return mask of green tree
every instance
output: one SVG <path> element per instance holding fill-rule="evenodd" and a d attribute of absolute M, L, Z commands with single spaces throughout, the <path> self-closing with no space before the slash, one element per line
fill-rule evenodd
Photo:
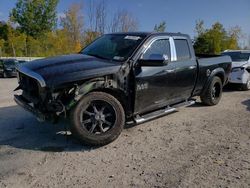
<path fill-rule="evenodd" d="M 74 3 L 69 8 L 65 13 L 65 17 L 61 18 L 61 24 L 65 32 L 66 31 L 67 33 L 69 38 L 70 38 L 69 42 L 72 43 L 73 47 L 73 49 L 75 52 L 79 52 L 81 50 L 81 46 L 83 39 L 83 30 L 84 18 L 82 12 L 82 4 Z"/>
<path fill-rule="evenodd" d="M 96 32 L 89 30 L 87 30 L 84 35 L 84 44 L 85 46 L 88 45 L 101 35 L 101 33 Z"/>
<path fill-rule="evenodd" d="M 4 50 L 5 40 L 4 39 L 0 39 L 0 57 L 3 56 L 4 56 Z"/>
<path fill-rule="evenodd" d="M 239 45 L 240 38 L 243 37 L 241 28 L 239 26 L 235 26 L 235 27 L 230 28 L 228 32 L 228 37 L 229 35 L 227 47 L 229 49 L 238 49 L 240 48 Z"/>
<path fill-rule="evenodd" d="M 34 57 L 43 57 L 45 54 L 45 48 L 44 50 L 41 46 L 41 41 L 43 40 L 36 39 L 30 36 L 28 36 L 27 39 L 27 56 Z"/>
<path fill-rule="evenodd" d="M 7 52 L 12 56 L 21 56 L 25 55 L 26 47 L 26 40 L 27 36 L 23 33 L 21 33 L 13 28 L 9 26 L 8 28 L 7 43 L 8 44 L 6 48 Z"/>
<path fill-rule="evenodd" d="M 0 22 L 0 39 L 2 39 L 7 40 L 8 30 L 8 25 L 4 22 Z"/>
<path fill-rule="evenodd" d="M 74 48 L 75 47 L 72 42 L 68 36 L 68 32 L 63 29 L 59 30 L 57 30 L 53 32 L 49 32 L 40 38 L 39 39 L 39 45 L 40 43 L 42 53 L 40 53 L 40 56 L 51 56 L 67 54 L 76 52 Z"/>
<path fill-rule="evenodd" d="M 16 7 L 11 11 L 10 15 L 11 19 L 14 23 L 18 23 L 20 30 L 26 34 L 35 38 L 44 33 L 50 31 L 54 28 L 55 28 L 57 20 L 56 7 L 58 3 L 58 0 L 18 0 L 16 4 Z"/>
<path fill-rule="evenodd" d="M 211 43 L 210 48 L 211 46 L 210 50 L 215 54 L 220 54 L 223 50 L 227 49 L 227 45 L 226 42 L 227 38 L 227 34 L 222 24 L 218 22 L 216 22 L 208 32 L 208 37 Z"/>
<path fill-rule="evenodd" d="M 159 25 L 156 24 L 154 28 L 154 31 L 159 32 L 164 32 L 166 29 L 166 22 L 164 21 L 160 23 L 159 24 Z"/>
<path fill-rule="evenodd" d="M 214 23 L 210 29 L 205 29 L 204 27 L 204 23 L 203 21 L 199 21 L 197 22 L 196 23 L 196 27 L 195 27 L 197 35 L 195 38 L 195 42 L 194 47 L 197 54 L 219 54 L 223 51 L 227 49 L 239 49 L 239 44 L 238 46 L 241 29 L 238 27 L 231 28 L 229 31 L 226 31 L 222 24 L 218 22 Z"/>
<path fill-rule="evenodd" d="M 6 55 L 5 53 L 6 49 L 6 45 L 8 45 L 8 43 L 6 42 L 8 39 L 8 29 L 9 25 L 8 27 L 7 23 L 3 22 L 0 21 L 0 56 L 4 56 Z"/>

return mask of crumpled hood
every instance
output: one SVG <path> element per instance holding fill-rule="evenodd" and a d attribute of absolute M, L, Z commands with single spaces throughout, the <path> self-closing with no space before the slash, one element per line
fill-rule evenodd
<path fill-rule="evenodd" d="M 30 74 L 36 75 L 45 81 L 46 86 L 53 86 L 58 85 L 69 82 L 77 81 L 94 77 L 114 73 L 118 71 L 121 65 L 119 62 L 114 62 L 106 60 L 99 59 L 94 57 L 81 54 L 72 54 L 70 55 L 66 55 L 48 58 L 36 60 L 34 61 L 22 64 L 18 69 L 20 72 L 24 72 L 25 69 L 25 74 L 30 71 L 29 75 Z M 32 76 L 35 77 L 37 76 Z"/>
<path fill-rule="evenodd" d="M 250 62 L 246 61 L 241 61 L 237 62 L 232 62 L 232 68 L 239 67 L 243 67 L 245 65 L 249 64 L 250 66 Z"/>

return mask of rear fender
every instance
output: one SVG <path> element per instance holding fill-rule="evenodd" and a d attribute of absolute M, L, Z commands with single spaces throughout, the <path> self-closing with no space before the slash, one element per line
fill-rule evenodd
<path fill-rule="evenodd" d="M 201 94 L 202 96 L 205 93 L 214 77 L 217 76 L 221 79 L 223 85 L 224 85 L 226 81 L 225 76 L 225 72 L 223 68 L 217 68 L 215 69 L 209 74 L 208 75 L 209 71 L 207 73 L 208 78 L 204 86 L 203 87 Z"/>

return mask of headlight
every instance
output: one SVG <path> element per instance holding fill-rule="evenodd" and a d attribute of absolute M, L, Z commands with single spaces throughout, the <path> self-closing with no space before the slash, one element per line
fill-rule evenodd
<path fill-rule="evenodd" d="M 7 71 L 12 71 L 12 69 L 10 68 L 6 68 Z"/>

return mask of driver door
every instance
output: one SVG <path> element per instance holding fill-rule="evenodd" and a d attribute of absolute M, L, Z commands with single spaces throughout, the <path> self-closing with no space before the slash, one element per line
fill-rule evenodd
<path fill-rule="evenodd" d="M 153 40 L 142 54 L 138 61 L 134 71 L 135 75 L 135 113 L 142 113 L 146 112 L 165 106 L 170 103 L 173 98 L 174 94 L 174 90 L 176 78 L 175 71 L 175 67 L 174 63 L 171 63 L 171 50 L 169 38 L 162 38 Z M 163 60 L 168 62 L 159 67 L 156 63 L 154 67 L 154 62 L 156 62 L 156 57 L 158 61 L 160 56 Z M 148 62 L 152 61 L 149 66 L 145 65 L 140 65 L 139 61 L 142 59 Z"/>

